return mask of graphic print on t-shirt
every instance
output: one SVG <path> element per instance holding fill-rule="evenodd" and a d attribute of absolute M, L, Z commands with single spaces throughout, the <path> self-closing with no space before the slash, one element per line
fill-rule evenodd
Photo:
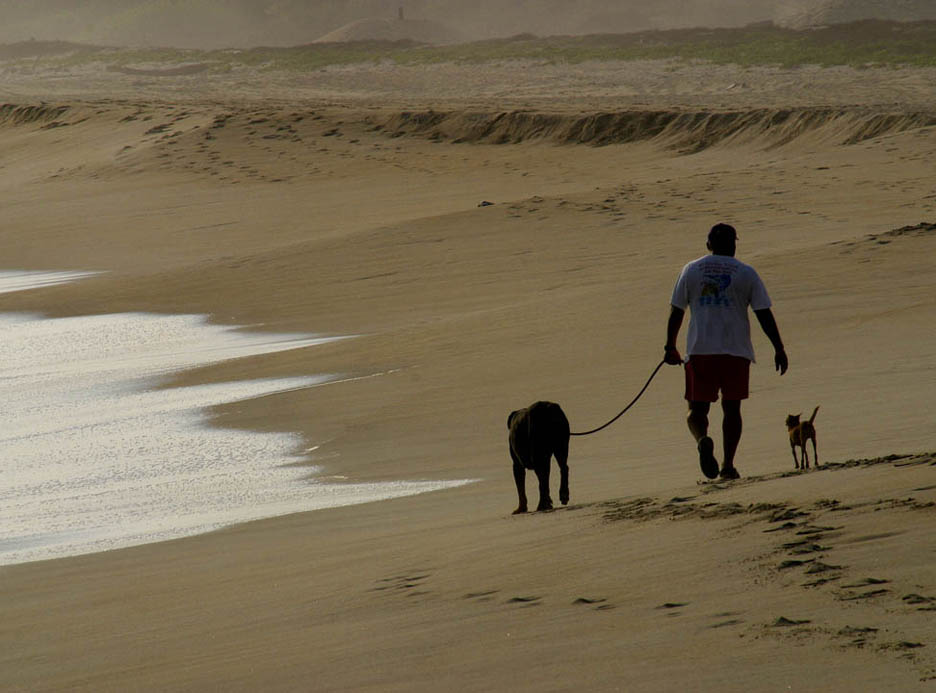
<path fill-rule="evenodd" d="M 733 304 L 733 300 L 726 291 L 732 282 L 732 272 L 735 268 L 723 263 L 708 263 L 704 268 L 699 304 L 706 306 L 724 306 L 729 307 Z"/>

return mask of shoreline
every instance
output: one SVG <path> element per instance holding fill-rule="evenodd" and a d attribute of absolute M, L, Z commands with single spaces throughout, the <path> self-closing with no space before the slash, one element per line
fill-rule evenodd
<path fill-rule="evenodd" d="M 0 564 L 9 565 L 74 556 L 175 539 L 267 517 L 385 499 L 446 488 L 459 482 L 388 482 L 366 484 L 324 479 L 298 437 L 211 429 L 207 409 L 350 380 L 323 376 L 167 388 L 158 383 L 187 371 L 230 360 L 310 347 L 338 339 L 283 334 L 249 338 L 240 332 L 211 328 L 199 316 L 160 316 L 138 313 L 65 319 L 22 318 L 2 313 L 6 391 L 16 405 L 7 405 L 7 424 L 16 435 L 0 442 L 8 462 L 4 478 L 0 548 Z M 0 273 L 0 292 L 16 292 L 73 282 L 81 273 Z M 55 350 L 60 338 L 68 341 L 67 350 Z"/>

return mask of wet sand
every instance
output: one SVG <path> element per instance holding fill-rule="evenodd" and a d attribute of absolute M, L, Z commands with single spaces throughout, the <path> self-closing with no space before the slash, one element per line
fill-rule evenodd
<path fill-rule="evenodd" d="M 480 478 L 479 483 L 421 496 L 276 518 L 181 540 L 47 562 L 0 567 L 0 688 L 50 690 L 462 690 L 927 690 L 936 674 L 933 620 L 936 591 L 930 532 L 936 500 L 930 396 L 934 365 L 926 350 L 936 312 L 930 277 L 936 207 L 932 176 L 936 131 L 925 115 L 927 71 L 821 72 L 799 89 L 799 72 L 752 72 L 757 89 L 739 100 L 716 87 L 722 68 L 618 67 L 617 86 L 564 91 L 574 76 L 532 64 L 514 75 L 540 117 L 495 118 L 521 98 L 487 91 L 508 86 L 504 72 L 433 100 L 417 72 L 396 77 L 394 97 L 383 101 L 312 84 L 291 92 L 287 75 L 248 82 L 240 94 L 188 75 L 135 86 L 133 76 L 112 74 L 64 83 L 53 76 L 9 85 L 21 102 L 0 117 L 0 188 L 6 201 L 0 248 L 7 269 L 108 270 L 83 282 L 0 296 L 0 310 L 75 316 L 134 311 L 211 315 L 214 322 L 268 331 L 360 336 L 318 347 L 226 362 L 180 375 L 178 385 L 328 373 L 388 375 L 215 408 L 216 426 L 301 434 L 330 474 L 352 482 Z M 740 230 L 739 258 L 756 266 L 767 284 L 792 365 L 783 378 L 773 372 L 768 341 L 754 327 L 757 355 L 739 457 L 740 482 L 701 485 L 677 369 L 665 368 L 635 408 L 608 430 L 572 441 L 570 507 L 511 517 L 516 500 L 506 446 L 506 414 L 539 398 L 559 401 L 577 430 L 602 424 L 632 398 L 660 359 L 670 290 L 681 265 L 703 254 L 706 229 L 722 219 Z M 793 473 L 784 418 L 818 405 L 820 470 Z M 603 147 L 574 143 L 582 118 L 605 135 Z M 455 85 L 459 71 L 441 66 L 432 80 Z M 479 137 L 478 121 L 510 128 Z M 866 85 L 890 84 L 887 104 Z M 640 97 L 625 94 L 629 79 L 644 86 Z M 668 113 L 662 130 L 644 112 Z M 595 118 L 611 105 L 619 119 Z"/>

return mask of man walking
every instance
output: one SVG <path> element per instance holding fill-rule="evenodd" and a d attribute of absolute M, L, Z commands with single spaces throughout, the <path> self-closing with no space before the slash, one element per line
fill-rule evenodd
<path fill-rule="evenodd" d="M 685 398 L 689 403 L 688 428 L 696 441 L 702 473 L 708 478 L 736 479 L 740 477 L 733 463 L 742 432 L 741 400 L 748 398 L 749 367 L 754 358 L 748 315 L 749 305 L 775 349 L 775 366 L 782 376 L 788 368 L 788 361 L 765 287 L 754 269 L 734 258 L 737 238 L 736 230 L 728 224 L 718 223 L 708 233 L 707 247 L 712 253 L 687 264 L 680 273 L 672 295 L 664 358 L 666 364 L 681 365 L 683 360 L 675 344 L 687 308 L 691 309 L 687 343 L 688 360 L 685 365 Z M 710 404 L 718 400 L 721 391 L 723 415 L 723 461 L 720 469 L 714 454 L 714 443 L 708 432 Z"/>

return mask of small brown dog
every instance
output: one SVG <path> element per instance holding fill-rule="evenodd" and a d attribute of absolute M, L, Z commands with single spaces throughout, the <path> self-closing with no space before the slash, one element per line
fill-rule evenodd
<path fill-rule="evenodd" d="M 819 466 L 816 444 L 816 431 L 814 422 L 819 406 L 817 406 L 808 421 L 800 422 L 800 415 L 788 415 L 786 419 L 786 425 L 788 429 L 792 453 L 796 469 L 809 469 L 809 460 L 806 447 L 807 440 L 812 440 L 815 467 Z M 802 448 L 801 462 L 797 460 L 796 449 L 797 445 Z"/>

